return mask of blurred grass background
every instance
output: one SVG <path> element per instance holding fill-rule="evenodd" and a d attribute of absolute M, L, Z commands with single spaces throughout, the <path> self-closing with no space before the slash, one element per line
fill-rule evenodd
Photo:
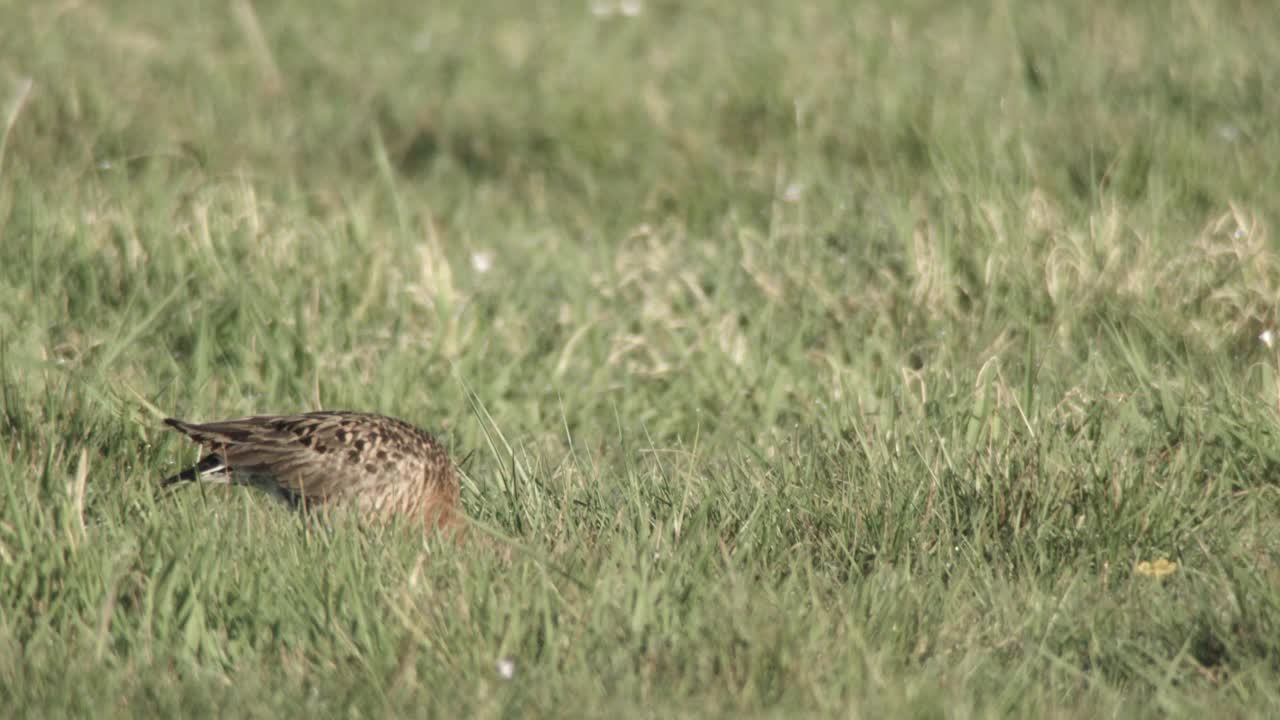
<path fill-rule="evenodd" d="M 19 715 L 441 715 L 1266 716 L 1280 699 L 1278 354 L 1263 338 L 1277 326 L 1280 18 L 1267 3 L 961 3 L 399 2 L 119 2 L 0 3 L 0 447 L 0 700 Z M 158 426 L 163 414 L 205 419 L 325 408 L 375 409 L 437 430 L 464 465 L 466 513 L 511 539 L 458 549 L 411 530 L 309 524 L 249 491 L 190 491 L 156 500 L 154 483 L 194 452 Z"/>

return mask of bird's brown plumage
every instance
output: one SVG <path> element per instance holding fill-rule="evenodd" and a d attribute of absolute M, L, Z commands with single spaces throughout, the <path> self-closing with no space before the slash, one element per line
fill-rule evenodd
<path fill-rule="evenodd" d="M 351 505 L 366 514 L 382 516 L 401 515 L 418 517 L 429 526 L 447 527 L 455 524 L 459 487 L 454 468 L 442 446 L 428 433 L 404 421 L 380 415 L 345 411 L 323 411 L 295 415 L 250 417 L 207 423 L 191 423 L 172 418 L 164 421 L 203 446 L 207 454 L 197 465 L 165 480 L 165 485 L 202 478 L 251 484 L 278 494 L 292 503 L 308 506 Z"/>

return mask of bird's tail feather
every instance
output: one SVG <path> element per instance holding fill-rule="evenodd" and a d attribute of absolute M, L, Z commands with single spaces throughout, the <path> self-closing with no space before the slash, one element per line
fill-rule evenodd
<path fill-rule="evenodd" d="M 176 474 L 164 479 L 161 484 L 161 488 L 167 488 L 182 482 L 201 480 L 224 483 L 229 482 L 230 478 L 226 464 L 222 457 L 216 454 L 211 454 L 206 456 L 196 464 L 187 468 Z"/>

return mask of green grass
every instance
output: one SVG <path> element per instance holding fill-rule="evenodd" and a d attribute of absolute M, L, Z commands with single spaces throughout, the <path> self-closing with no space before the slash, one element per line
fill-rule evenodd
<path fill-rule="evenodd" d="M 1134 3 L 695 3 L 649 0 L 636 17 L 594 15 L 588 2 L 379 3 L 153 2 L 0 4 L 0 457 L 0 702 L 12 715 L 445 716 L 1267 717 L 1280 701 L 1280 356 L 1257 338 L 1280 323 L 1279 17 L 1266 2 Z M 378 410 L 437 430 L 465 466 L 465 513 L 504 539 L 457 548 L 411 529 L 307 522 L 249 490 L 192 489 L 157 499 L 156 482 L 195 452 L 158 423 L 164 414 L 203 419 L 323 408 Z M 1176 562 L 1166 577 L 1141 574 L 1139 562 Z"/>

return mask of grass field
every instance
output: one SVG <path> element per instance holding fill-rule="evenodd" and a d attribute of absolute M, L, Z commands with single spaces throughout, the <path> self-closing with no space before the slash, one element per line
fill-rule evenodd
<path fill-rule="evenodd" d="M 436 716 L 1264 717 L 1280 705 L 1280 347 L 1267 332 L 1280 332 L 1280 18 L 1268 2 L 1108 3 L 950 2 L 383 2 L 119 2 L 0 3 L 0 705 L 15 716 Z M 463 464 L 465 513 L 492 539 L 459 548 L 415 528 L 307 521 L 249 490 L 195 487 L 157 498 L 156 482 L 196 452 L 159 423 L 167 413 L 196 420 L 324 408 L 378 410 L 435 430 Z"/>

